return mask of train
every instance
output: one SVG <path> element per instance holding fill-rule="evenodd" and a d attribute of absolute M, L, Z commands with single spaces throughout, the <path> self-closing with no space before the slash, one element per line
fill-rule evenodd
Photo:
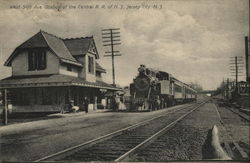
<path fill-rule="evenodd" d="M 197 91 L 193 88 L 177 79 L 170 74 L 164 71 L 160 71 L 152 68 L 148 68 L 144 65 L 140 65 L 137 76 L 133 80 L 133 81 L 130 85 L 130 95 L 131 101 L 130 110 L 135 111 L 151 111 L 160 109 L 179 104 L 195 101 L 197 96 Z"/>

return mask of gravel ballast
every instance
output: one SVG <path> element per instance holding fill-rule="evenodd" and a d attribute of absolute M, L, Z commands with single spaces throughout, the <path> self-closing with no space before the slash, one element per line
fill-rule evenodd
<path fill-rule="evenodd" d="M 131 157 L 131 161 L 157 161 L 180 160 L 196 160 L 209 159 L 210 150 L 209 147 L 208 142 L 206 142 L 209 131 L 215 125 L 220 124 L 219 119 L 212 103 L 208 103 L 203 106 L 199 108 L 177 124 L 154 142 L 144 149 L 135 155 Z"/>
<path fill-rule="evenodd" d="M 217 107 L 223 124 L 224 132 L 226 132 L 227 136 L 227 137 L 224 138 L 224 142 L 222 143 L 233 144 L 231 143 L 238 144 L 238 145 L 235 152 L 233 150 L 233 154 L 235 155 L 231 156 L 235 159 L 243 159 L 244 157 L 249 159 L 250 157 L 250 150 L 249 152 L 250 146 L 250 131 L 249 122 L 244 119 L 238 115 L 234 113 L 226 107 Z M 242 153 L 243 151 L 243 157 L 239 152 L 240 149 Z M 233 109 L 237 109 L 235 108 L 230 108 Z"/>

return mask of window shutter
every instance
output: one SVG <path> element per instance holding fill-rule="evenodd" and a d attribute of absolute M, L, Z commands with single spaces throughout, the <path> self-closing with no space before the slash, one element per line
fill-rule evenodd
<path fill-rule="evenodd" d="M 46 60 L 45 56 L 46 58 L 46 55 L 44 51 L 41 51 L 39 54 L 40 57 L 39 58 L 40 65 L 39 66 L 40 71 L 41 70 L 45 69 Z"/>
<path fill-rule="evenodd" d="M 91 73 L 94 73 L 94 68 L 93 57 L 91 57 Z"/>
<path fill-rule="evenodd" d="M 92 57 L 88 56 L 88 71 L 90 74 L 91 70 L 91 58 Z"/>
<path fill-rule="evenodd" d="M 93 59 L 94 58 L 90 57 L 90 62 L 91 60 L 90 65 L 91 71 L 90 71 L 92 74 L 93 70 Z"/>
<path fill-rule="evenodd" d="M 43 69 L 46 69 L 47 65 L 46 52 L 47 51 L 43 51 Z"/>
<path fill-rule="evenodd" d="M 39 61 L 39 58 L 38 51 L 36 50 L 33 51 L 34 63 L 34 69 L 38 69 L 39 62 L 38 64 Z"/>
<path fill-rule="evenodd" d="M 36 55 L 37 55 L 37 64 L 38 62 L 37 69 L 40 70 L 44 70 L 46 67 L 46 52 L 44 51 L 38 51 Z"/>
<path fill-rule="evenodd" d="M 28 70 L 34 70 L 34 57 L 32 51 L 29 51 L 28 54 Z"/>
<path fill-rule="evenodd" d="M 37 51 L 36 56 L 37 56 L 36 60 L 37 64 L 37 69 L 40 70 L 42 69 L 42 53 L 39 51 Z"/>

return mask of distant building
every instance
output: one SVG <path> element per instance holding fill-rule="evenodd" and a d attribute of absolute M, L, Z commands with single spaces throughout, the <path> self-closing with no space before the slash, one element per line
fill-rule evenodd
<path fill-rule="evenodd" d="M 250 83 L 248 83 L 244 81 L 240 81 L 239 83 L 238 81 L 238 88 L 239 86 L 238 90 L 240 95 L 249 95 L 249 93 Z"/>
<path fill-rule="evenodd" d="M 80 106 L 83 104 L 83 100 L 85 96 L 89 99 L 94 108 L 96 108 L 97 103 L 106 103 L 105 94 L 116 91 L 121 90 L 121 89 L 102 81 L 102 74 L 107 72 L 97 62 L 99 55 L 94 40 L 93 36 L 89 37 L 74 38 L 68 39 L 63 39 L 43 31 L 40 31 L 29 39 L 16 48 L 7 60 L 4 65 L 12 68 L 12 76 L 11 76 L 0 81 L 0 89 L 8 88 L 8 96 L 13 106 L 13 110 L 18 112 L 43 111 L 60 111 L 70 100 L 74 100 L 74 104 Z"/>

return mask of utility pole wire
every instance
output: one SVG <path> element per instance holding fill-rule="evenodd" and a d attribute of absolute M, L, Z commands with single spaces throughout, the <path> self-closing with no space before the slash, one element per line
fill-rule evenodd
<path fill-rule="evenodd" d="M 114 57 L 117 56 L 121 56 L 120 52 L 116 50 L 115 52 L 114 47 L 116 45 L 120 45 L 122 44 L 118 41 L 122 41 L 120 39 L 120 35 L 118 34 L 120 34 L 119 30 L 121 30 L 118 28 L 114 28 L 110 29 L 103 29 L 102 32 L 103 46 L 110 46 L 110 51 L 106 51 L 105 53 L 109 55 L 104 55 L 104 57 L 111 57 L 112 59 L 112 73 L 113 85 L 115 85 L 115 68 Z"/>
<path fill-rule="evenodd" d="M 238 94 L 238 72 L 237 59 L 237 55 L 235 58 L 235 64 L 236 74 L 235 72 L 236 80 L 236 91 Z"/>
<path fill-rule="evenodd" d="M 233 61 L 231 56 L 230 58 L 230 62 L 229 65 L 231 76 L 235 76 L 235 90 L 237 94 L 239 93 L 238 86 L 238 78 L 240 75 L 241 77 L 243 73 L 243 69 L 244 65 L 243 67 L 244 62 L 243 64 L 242 56 L 235 56 Z"/>
<path fill-rule="evenodd" d="M 248 37 L 247 35 L 245 38 L 245 54 L 246 68 L 246 83 L 249 82 L 250 83 L 249 75 L 248 68 L 249 64 L 248 61 L 249 63 L 249 59 L 248 56 L 249 58 L 248 50 L 248 46 L 249 42 Z M 250 93 L 250 90 L 248 90 L 249 91 Z"/>

